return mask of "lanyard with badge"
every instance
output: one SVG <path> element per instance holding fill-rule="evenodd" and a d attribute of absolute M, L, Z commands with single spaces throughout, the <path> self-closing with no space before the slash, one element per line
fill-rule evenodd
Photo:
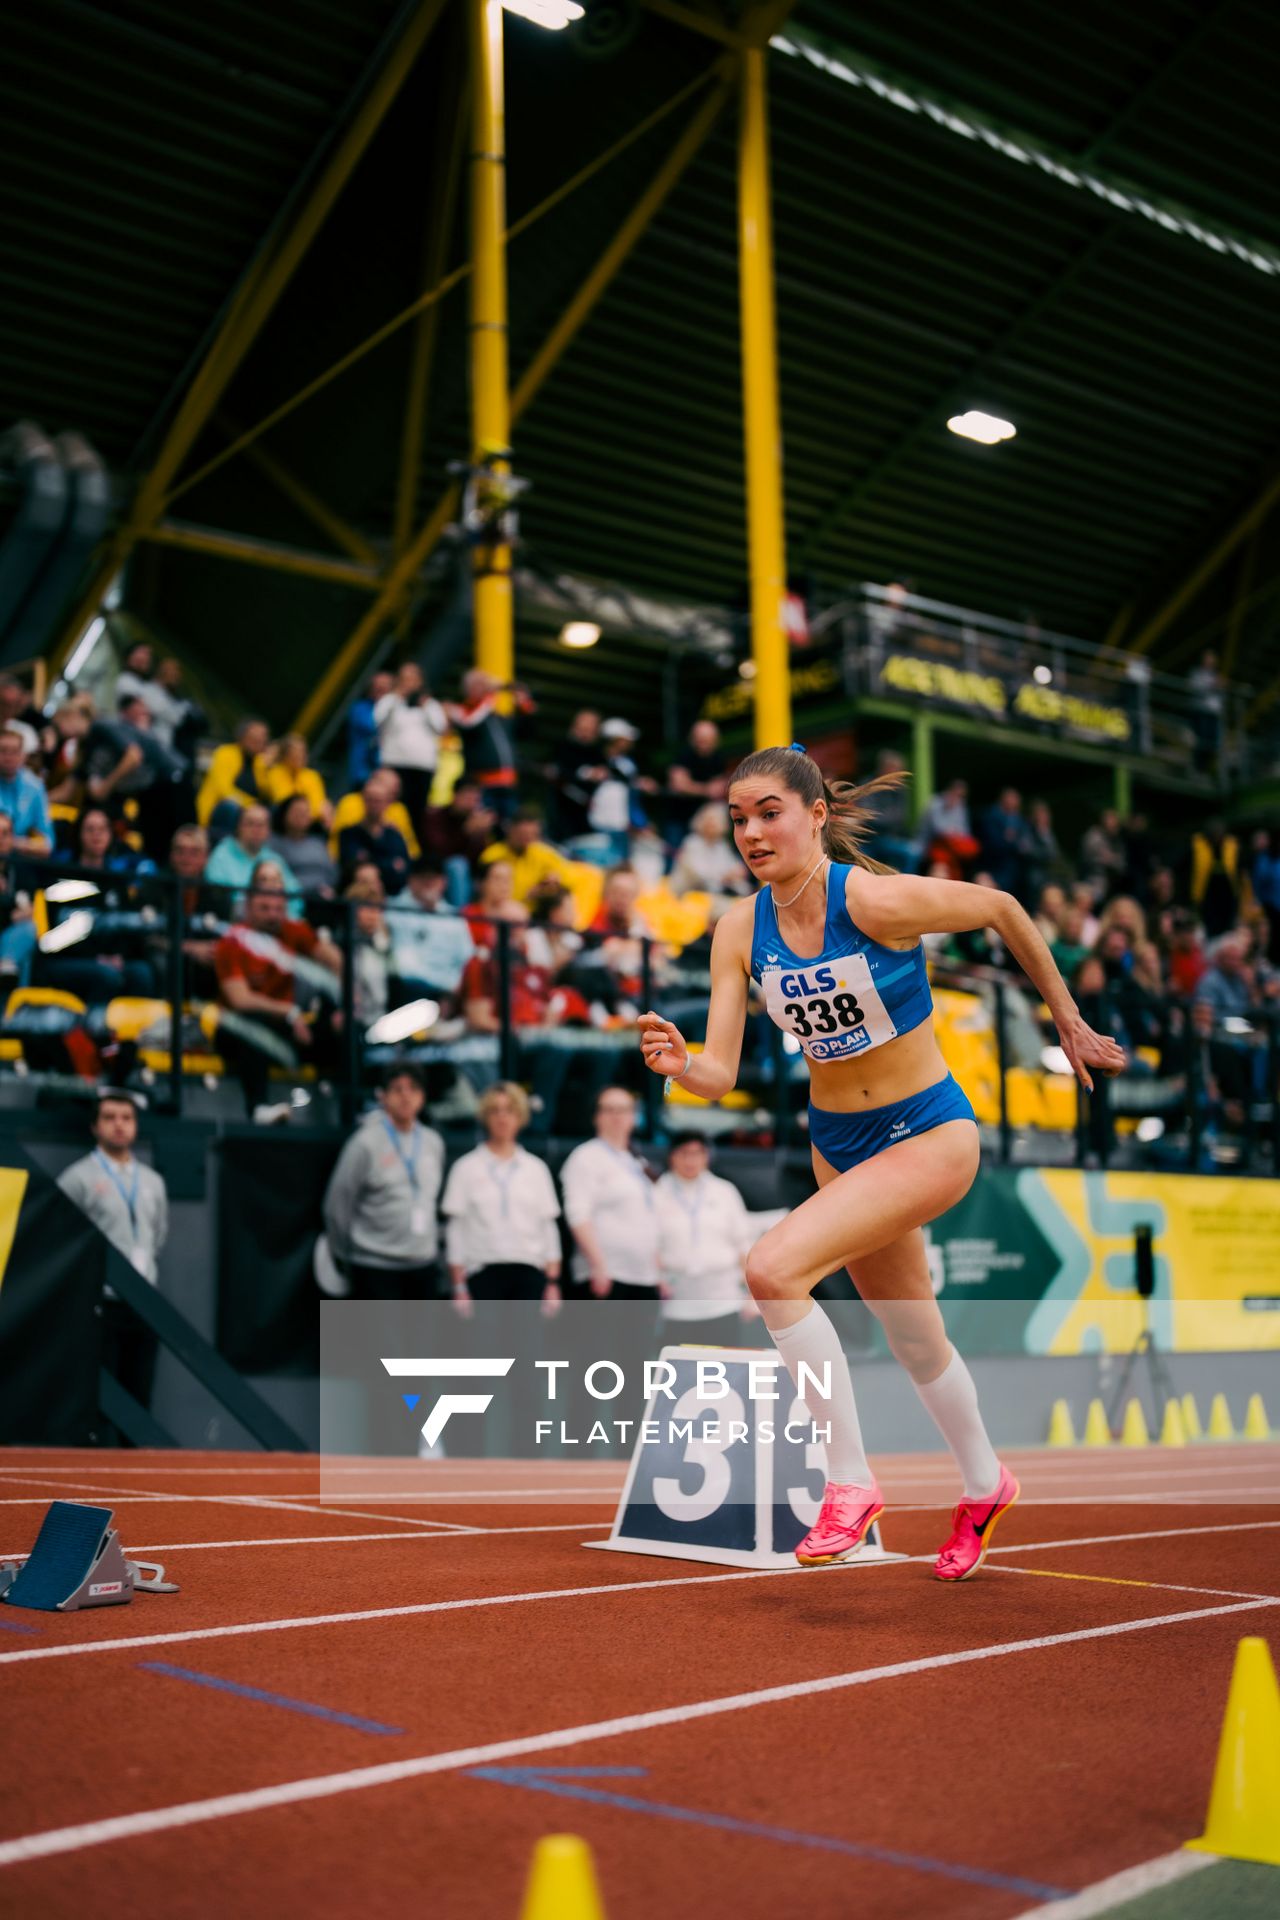
<path fill-rule="evenodd" d="M 99 1149 L 95 1149 L 95 1157 L 115 1188 L 127 1211 L 130 1224 L 131 1247 L 129 1258 L 136 1270 L 148 1277 L 149 1270 L 145 1249 L 138 1243 L 138 1204 L 140 1173 L 138 1161 L 132 1160 L 132 1181 L 128 1189 L 108 1157 Z"/>
<path fill-rule="evenodd" d="M 518 1155 L 513 1155 L 502 1171 L 498 1170 L 505 1164 L 489 1151 L 486 1151 L 485 1158 L 486 1169 L 490 1178 L 499 1189 L 501 1200 L 501 1207 L 504 1220 L 510 1217 L 510 1187 L 518 1167 Z"/>
<path fill-rule="evenodd" d="M 677 1203 L 685 1214 L 689 1224 L 691 1246 L 696 1250 L 699 1240 L 699 1218 L 705 1198 L 705 1191 L 701 1180 L 695 1182 L 695 1195 L 692 1206 L 688 1204 L 681 1189 L 688 1184 L 677 1179 L 673 1183 L 672 1191 Z"/>
<path fill-rule="evenodd" d="M 383 1123 L 394 1152 L 401 1163 L 414 1196 L 410 1222 L 411 1232 L 416 1236 L 425 1235 L 428 1229 L 427 1209 L 418 1198 L 418 1182 L 416 1165 L 418 1128 L 415 1122 L 410 1132 L 410 1149 L 407 1154 L 402 1150 L 397 1129 L 384 1117 Z"/>

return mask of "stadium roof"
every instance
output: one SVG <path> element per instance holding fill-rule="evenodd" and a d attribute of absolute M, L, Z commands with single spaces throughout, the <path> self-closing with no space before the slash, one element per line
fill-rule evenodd
<path fill-rule="evenodd" d="M 989 0 L 799 0 L 769 57 L 789 565 L 820 596 L 872 579 L 1087 637 L 1122 636 L 1176 666 L 1206 643 L 1228 650 L 1237 676 L 1263 686 L 1280 675 L 1280 547 L 1263 520 L 1280 491 L 1280 395 L 1274 375 L 1280 295 L 1280 171 L 1274 166 L 1280 39 L 1261 0 L 995 5 Z M 460 9 L 366 0 L 292 0 L 268 11 L 218 0 L 181 19 L 159 0 L 53 0 L 10 21 L 2 77 L 11 183 L 0 235 L 14 293 L 0 316 L 0 424 L 21 416 L 86 433 L 119 475 L 122 503 L 149 468 L 228 305 L 290 227 L 408 31 L 425 39 L 354 171 L 180 467 L 167 519 L 328 554 L 341 567 L 319 580 L 149 541 L 136 549 L 127 603 L 235 696 L 286 722 L 371 603 L 367 573 L 390 554 L 411 360 L 425 330 L 407 324 L 195 486 L 190 477 L 465 259 L 464 193 L 445 217 L 463 70 Z M 734 100 L 726 101 L 657 213 L 521 416 L 515 439 L 528 561 L 707 606 L 740 603 L 746 576 L 738 353 Z M 515 223 L 635 129 L 639 134 L 510 243 L 513 385 L 682 134 L 722 85 L 736 9 L 598 0 L 579 29 L 555 35 L 507 18 L 508 213 Z M 467 456 L 464 282 L 439 302 L 415 526 L 442 495 L 446 462 Z M 1017 439 L 988 449 L 946 433 L 946 417 L 971 406 L 1016 422 Z M 1226 539 L 1226 556 L 1153 632 L 1151 624 Z M 520 644 L 552 671 L 532 623 Z"/>

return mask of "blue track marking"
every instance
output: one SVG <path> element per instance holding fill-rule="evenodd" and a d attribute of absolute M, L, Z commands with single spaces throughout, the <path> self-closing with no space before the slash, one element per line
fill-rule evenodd
<path fill-rule="evenodd" d="M 653 1817 L 865 1860 L 961 1881 L 1046 1902 L 1069 1897 L 1072 1890 L 1020 1877 L 827 1835 L 813 1834 L 746 1820 L 708 1810 L 681 1807 L 590 1787 L 584 1781 L 593 1774 L 641 1770 L 524 1768 L 496 1766 L 471 1769 L 470 1777 Z"/>
<path fill-rule="evenodd" d="M 37 1634 L 41 1629 L 30 1624 L 0 1620 L 0 1629 L 21 1634 Z"/>
<path fill-rule="evenodd" d="M 188 1669 L 162 1661 L 145 1661 L 138 1664 L 141 1670 L 199 1685 L 257 1703 L 275 1707 L 372 1735 L 391 1736 L 404 1734 L 405 1728 L 385 1724 L 318 1704 L 302 1701 L 210 1674 Z"/>

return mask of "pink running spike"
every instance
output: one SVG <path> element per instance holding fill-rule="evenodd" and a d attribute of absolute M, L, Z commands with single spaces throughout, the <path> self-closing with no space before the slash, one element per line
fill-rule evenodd
<path fill-rule="evenodd" d="M 864 1487 L 830 1482 L 826 1488 L 817 1523 L 794 1550 L 801 1566 L 832 1564 L 847 1559 L 860 1549 L 871 1526 L 884 1511 L 884 1501 L 878 1486 Z"/>
<path fill-rule="evenodd" d="M 962 1499 L 953 1511 L 953 1532 L 942 1548 L 934 1567 L 936 1578 L 952 1581 L 967 1580 L 978 1571 L 986 1555 L 998 1519 L 1019 1499 L 1020 1484 L 1003 1464 L 995 1494 L 982 1500 Z"/>

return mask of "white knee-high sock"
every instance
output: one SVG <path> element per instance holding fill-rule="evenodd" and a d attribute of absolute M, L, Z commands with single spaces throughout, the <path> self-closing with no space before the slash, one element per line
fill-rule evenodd
<path fill-rule="evenodd" d="M 816 1301 L 803 1318 L 786 1328 L 769 1331 L 795 1385 L 800 1388 L 799 1367 L 803 1360 L 821 1384 L 824 1364 L 829 1366 L 831 1397 L 824 1400 L 805 1378 L 806 1401 L 817 1427 L 830 1426 L 830 1439 L 826 1442 L 829 1480 L 838 1484 L 870 1487 L 875 1480 L 866 1458 L 849 1369 L 836 1329 Z"/>
<path fill-rule="evenodd" d="M 950 1362 L 939 1377 L 926 1384 L 914 1383 L 922 1401 L 956 1459 L 963 1477 L 964 1497 L 980 1499 L 994 1492 L 1000 1480 L 1000 1464 L 988 1438 L 978 1404 L 976 1387 L 962 1356 L 952 1347 Z"/>

